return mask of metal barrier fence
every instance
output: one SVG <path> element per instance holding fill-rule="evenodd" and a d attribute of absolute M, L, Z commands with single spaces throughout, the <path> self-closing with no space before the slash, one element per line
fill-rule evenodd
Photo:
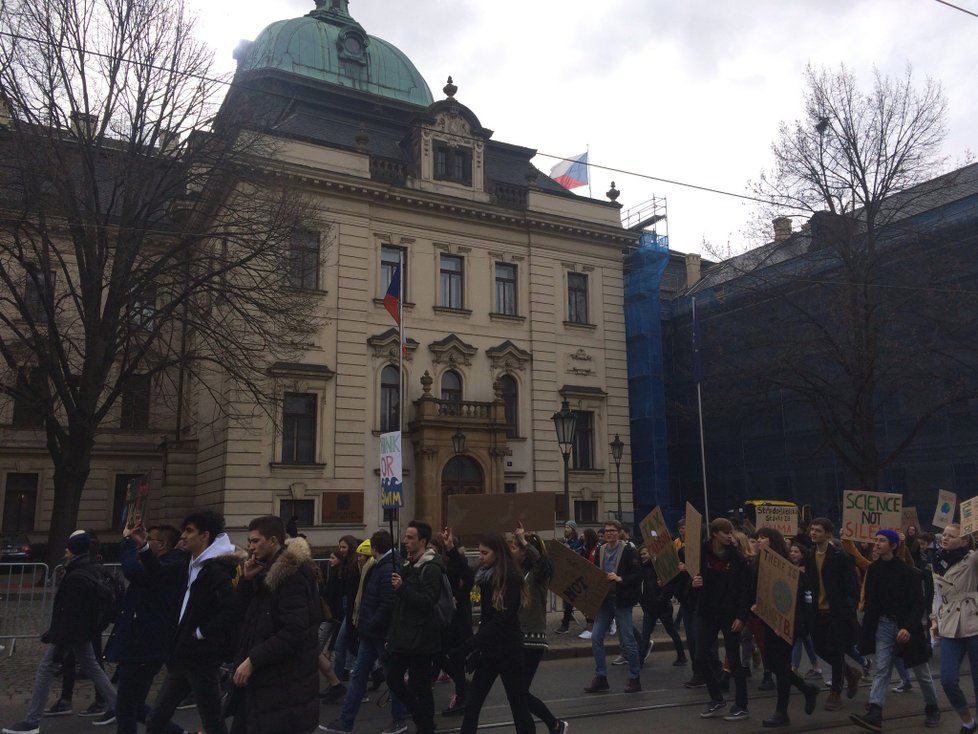
<path fill-rule="evenodd" d="M 38 638 L 45 630 L 49 622 L 54 591 L 51 574 L 46 563 L 1 563 L 0 568 L 0 644 L 6 648 L 6 654 L 11 657 L 15 650 L 17 641 L 23 639 Z"/>

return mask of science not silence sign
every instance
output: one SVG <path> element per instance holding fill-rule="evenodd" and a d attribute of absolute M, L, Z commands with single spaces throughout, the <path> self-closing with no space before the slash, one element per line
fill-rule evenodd
<path fill-rule="evenodd" d="M 844 492 L 843 503 L 843 522 L 839 538 L 862 542 L 873 542 L 879 529 L 889 529 L 900 530 L 902 521 L 902 494 L 854 490 Z"/>

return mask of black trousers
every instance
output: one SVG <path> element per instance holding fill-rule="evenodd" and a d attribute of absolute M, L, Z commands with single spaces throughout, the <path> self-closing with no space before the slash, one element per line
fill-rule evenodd
<path fill-rule="evenodd" d="M 793 646 L 774 633 L 772 629 L 764 624 L 764 639 L 766 659 L 771 671 L 775 675 L 777 696 L 776 703 L 776 711 L 787 714 L 788 705 L 791 687 L 795 687 L 804 694 L 810 686 L 791 668 L 791 658 Z"/>
<path fill-rule="evenodd" d="M 400 699 L 412 716 L 418 734 L 434 734 L 434 702 L 431 683 L 432 654 L 411 654 L 391 652 L 387 677 L 387 682 L 391 693 Z M 404 681 L 405 671 L 409 678 L 407 685 Z"/>
<path fill-rule="evenodd" d="M 477 664 L 467 694 L 465 711 L 459 734 L 475 734 L 478 730 L 479 717 L 483 704 L 497 677 L 502 680 L 513 718 L 517 734 L 534 734 L 536 729 L 528 707 L 528 694 L 521 657 L 484 658 Z"/>
<path fill-rule="evenodd" d="M 123 661 L 118 664 L 117 673 L 116 734 L 137 734 L 137 723 L 145 723 L 150 709 L 145 702 L 155 677 L 162 668 L 163 660 L 145 662 L 135 662 Z M 183 728 L 169 721 L 164 730 L 169 734 L 183 734 Z"/>
<path fill-rule="evenodd" d="M 545 648 L 535 648 L 523 647 L 523 667 L 524 685 L 527 692 L 527 704 L 530 713 L 543 721 L 550 731 L 554 731 L 559 723 L 544 702 L 539 699 L 529 690 L 545 651 Z"/>
<path fill-rule="evenodd" d="M 832 672 L 831 679 L 831 691 L 836 693 L 841 692 L 846 668 L 844 657 L 845 652 L 844 645 L 839 643 L 838 631 L 833 627 L 831 615 L 827 613 L 820 612 L 816 615 L 813 639 L 816 654 L 830 664 Z"/>
<path fill-rule="evenodd" d="M 732 620 L 720 620 L 712 617 L 697 615 L 696 619 L 697 637 L 694 667 L 703 677 L 712 700 L 719 701 L 724 698 L 721 690 L 717 673 L 710 660 L 710 651 L 719 633 L 723 635 L 725 651 L 735 686 L 735 705 L 743 709 L 747 708 L 746 670 L 741 662 L 740 653 L 741 634 L 731 631 Z"/>
<path fill-rule="evenodd" d="M 146 722 L 146 734 L 163 734 L 178 705 L 189 693 L 193 692 L 202 726 L 206 734 L 228 734 L 222 711 L 220 679 L 220 666 L 215 663 L 200 668 L 188 669 L 169 669 Z"/>

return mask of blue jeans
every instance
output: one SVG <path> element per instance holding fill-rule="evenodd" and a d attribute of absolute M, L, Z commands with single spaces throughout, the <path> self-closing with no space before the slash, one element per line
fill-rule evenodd
<path fill-rule="evenodd" d="M 640 675 L 640 661 L 634 633 L 632 617 L 632 607 L 616 607 L 614 600 L 606 598 L 595 617 L 593 626 L 591 643 L 595 664 L 595 675 L 600 676 L 607 676 L 607 669 L 604 645 L 604 638 L 611 625 L 612 620 L 616 621 L 620 638 L 628 661 L 630 678 L 637 679 Z"/>
<path fill-rule="evenodd" d="M 881 617 L 878 622 L 875 639 L 876 645 L 876 666 L 870 693 L 869 702 L 883 708 L 890 688 L 890 681 L 897 644 L 896 638 L 899 631 L 898 623 L 890 617 Z M 926 662 L 912 668 L 921 690 L 926 706 L 934 706 L 938 704 L 936 690 L 928 664 Z"/>
<path fill-rule="evenodd" d="M 958 713 L 963 714 L 967 713 L 968 707 L 967 701 L 959 685 L 960 666 L 963 658 L 967 655 L 971 672 L 972 682 L 976 697 L 978 701 L 978 636 L 960 638 L 951 638 L 941 637 L 940 642 L 940 676 L 942 687 L 951 705 Z"/>
<path fill-rule="evenodd" d="M 336 640 L 334 648 L 334 654 L 332 662 L 336 675 L 342 680 L 346 679 L 347 675 L 347 670 L 346 666 L 350 645 L 351 637 L 348 620 L 344 618 L 340 627 Z"/>
<path fill-rule="evenodd" d="M 375 663 L 382 651 L 383 641 L 360 637 L 358 652 L 341 711 L 340 717 L 344 724 L 352 728 L 354 724 L 366 690 L 369 677 Z M 406 721 L 408 717 L 408 712 L 397 696 L 391 694 L 392 719 L 396 721 Z M 386 673 L 388 667 L 385 663 L 384 668 Z"/>
<path fill-rule="evenodd" d="M 809 659 L 811 668 L 817 667 L 817 660 L 812 639 L 810 635 L 803 638 L 799 637 L 795 638 L 791 659 L 791 665 L 793 669 L 798 669 L 800 665 L 802 656 L 803 648 Z"/>
<path fill-rule="evenodd" d="M 97 691 L 104 699 L 108 708 L 114 710 L 116 703 L 116 692 L 102 668 L 98 665 L 91 642 L 85 642 L 76 645 L 63 647 L 55 645 L 48 645 L 36 672 L 31 701 L 24 721 L 32 725 L 38 725 L 43 714 L 54 673 L 60 661 L 69 650 L 73 652 L 76 661 L 81 671 L 87 675 L 93 683 Z"/>

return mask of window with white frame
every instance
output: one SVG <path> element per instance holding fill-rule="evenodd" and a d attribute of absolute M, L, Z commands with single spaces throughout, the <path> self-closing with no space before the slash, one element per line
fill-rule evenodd
<path fill-rule="evenodd" d="M 316 437 L 317 395 L 310 393 L 285 393 L 283 401 L 282 432 L 282 464 L 309 464 L 316 462 Z"/>
<path fill-rule="evenodd" d="M 464 309 L 464 293 L 463 289 L 464 279 L 464 259 L 460 256 L 442 254 L 440 258 L 439 275 L 439 305 L 444 308 L 457 309 Z"/>
<path fill-rule="evenodd" d="M 510 263 L 496 262 L 495 269 L 496 312 L 500 314 L 515 316 L 517 312 L 517 265 Z"/>

